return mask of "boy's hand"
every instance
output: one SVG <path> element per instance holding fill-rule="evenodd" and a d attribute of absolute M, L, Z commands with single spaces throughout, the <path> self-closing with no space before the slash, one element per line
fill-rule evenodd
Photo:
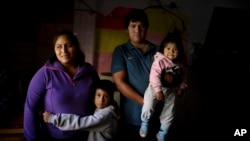
<path fill-rule="evenodd" d="M 50 113 L 46 111 L 43 113 L 43 119 L 45 123 L 47 123 L 50 116 Z"/>

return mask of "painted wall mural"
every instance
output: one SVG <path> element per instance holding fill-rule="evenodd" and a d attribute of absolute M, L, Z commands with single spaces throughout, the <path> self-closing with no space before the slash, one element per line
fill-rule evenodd
<path fill-rule="evenodd" d="M 106 16 L 101 15 L 97 15 L 96 24 L 95 50 L 95 59 L 94 64 L 99 72 L 102 73 L 110 72 L 111 63 L 112 57 L 112 52 L 116 46 L 125 42 L 128 40 L 128 37 L 124 27 L 124 20 L 127 13 L 133 8 L 123 7 L 116 7 L 110 14 Z M 176 13 L 170 13 L 165 9 L 158 7 L 149 7 L 144 9 L 148 16 L 150 25 L 148 30 L 147 39 L 156 44 L 159 45 L 161 41 L 167 33 L 173 31 L 175 28 L 181 31 L 182 33 L 184 45 L 185 47 L 185 40 L 187 33 L 187 29 L 184 27 L 187 27 L 188 19 L 184 14 L 178 13 L 177 15 L 173 15 Z"/>

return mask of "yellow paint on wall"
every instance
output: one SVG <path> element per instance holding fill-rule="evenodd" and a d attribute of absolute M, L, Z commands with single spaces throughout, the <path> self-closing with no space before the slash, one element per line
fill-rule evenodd
<path fill-rule="evenodd" d="M 180 30 L 182 31 L 183 30 L 183 26 L 186 26 L 186 23 L 183 17 L 185 15 L 179 14 L 175 14 L 178 16 L 177 18 L 175 15 L 174 15 L 168 12 L 163 10 L 164 9 L 146 9 L 145 12 L 147 13 L 149 20 L 150 25 L 149 26 L 148 32 L 156 33 L 167 34 L 169 32 L 173 31 L 173 30 L 175 27 Z M 179 17 L 182 19 L 184 21 L 184 25 L 183 25 L 181 20 L 178 18 Z"/>
<path fill-rule="evenodd" d="M 96 47 L 96 51 L 99 52 L 113 52 L 114 48 L 118 45 L 124 43 L 128 40 L 128 36 L 125 30 L 121 30 L 105 29 L 96 29 Z"/>
<path fill-rule="evenodd" d="M 165 11 L 161 9 L 147 9 L 144 11 L 148 14 L 150 25 L 149 24 L 148 34 L 148 38 L 150 34 L 159 36 L 163 36 L 170 32 L 171 32 L 176 28 L 182 31 L 184 26 L 186 27 L 188 17 L 183 14 L 179 13 L 178 16 L 182 19 L 184 23 L 182 23 L 180 19 L 170 13 Z M 95 51 L 98 52 L 113 52 L 113 51 L 116 46 L 121 44 L 127 42 L 128 38 L 128 36 L 125 30 L 126 29 L 119 29 L 121 30 L 114 29 L 96 28 L 96 39 Z M 159 39 L 155 42 L 159 43 L 161 39 Z M 150 41 L 153 40 L 152 35 Z"/>

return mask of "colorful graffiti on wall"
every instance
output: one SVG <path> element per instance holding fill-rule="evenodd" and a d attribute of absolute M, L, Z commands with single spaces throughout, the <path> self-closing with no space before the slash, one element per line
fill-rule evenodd
<path fill-rule="evenodd" d="M 116 46 L 125 42 L 129 39 L 125 31 L 124 25 L 124 21 L 125 17 L 130 10 L 132 10 L 131 8 L 123 7 L 116 7 L 110 14 L 106 16 L 100 15 L 97 16 L 96 24 L 95 55 L 95 65 L 99 73 L 110 72 L 110 69 L 112 57 L 112 52 Z M 177 17 L 163 9 L 159 8 L 148 8 L 144 10 L 148 15 L 149 21 L 150 23 L 147 36 L 147 39 L 156 44 L 159 45 L 164 36 L 169 32 L 170 32 L 176 28 L 181 31 L 185 31 L 183 34 L 183 39 L 186 36 L 186 31 L 185 26 L 182 22 L 179 17 L 186 19 L 185 15 L 181 15 L 181 14 Z"/>

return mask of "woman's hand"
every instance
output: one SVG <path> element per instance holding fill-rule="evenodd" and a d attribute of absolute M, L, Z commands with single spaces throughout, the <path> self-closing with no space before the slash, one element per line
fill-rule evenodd
<path fill-rule="evenodd" d="M 46 111 L 43 113 L 43 119 L 45 123 L 47 123 L 49 119 L 50 115 L 50 113 Z"/>

